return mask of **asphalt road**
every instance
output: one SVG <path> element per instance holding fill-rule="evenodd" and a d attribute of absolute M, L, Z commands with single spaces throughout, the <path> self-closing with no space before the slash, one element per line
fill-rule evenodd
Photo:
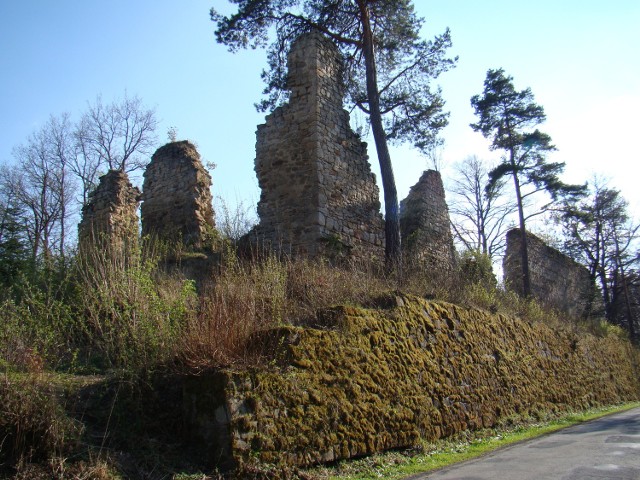
<path fill-rule="evenodd" d="M 640 407 L 626 412 L 609 416 L 565 429 L 559 432 L 504 448 L 476 459 L 423 475 L 411 476 L 411 480 L 534 480 L 604 480 L 640 480 Z"/>

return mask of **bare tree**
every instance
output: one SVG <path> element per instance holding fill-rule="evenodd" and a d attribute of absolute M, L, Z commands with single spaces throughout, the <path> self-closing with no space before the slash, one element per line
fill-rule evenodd
<path fill-rule="evenodd" d="M 107 169 L 100 155 L 95 154 L 92 148 L 88 133 L 88 122 L 83 118 L 75 127 L 74 134 L 76 153 L 72 162 L 71 167 L 72 172 L 80 179 L 81 185 L 81 201 L 82 205 L 86 205 L 88 201 L 88 194 L 96 187 L 98 177 L 101 169 Z"/>
<path fill-rule="evenodd" d="M 606 182 L 596 178 L 591 186 L 590 195 L 583 201 L 567 202 L 563 213 L 559 218 L 565 237 L 564 249 L 574 259 L 588 268 L 593 282 L 598 284 L 601 289 L 607 319 L 614 322 L 622 315 L 629 315 L 628 300 L 629 302 L 628 282 L 632 272 L 640 268 L 640 243 L 639 238 L 640 224 L 630 216 L 627 202 L 622 196 L 619 190 L 607 187 Z M 635 335 L 635 331 L 630 331 L 631 336 Z M 628 326 L 633 329 L 633 321 Z"/>
<path fill-rule="evenodd" d="M 79 155 L 78 160 L 74 166 L 74 172 L 82 179 L 84 190 L 83 198 L 86 203 L 86 194 L 96 184 L 96 177 L 100 169 L 120 170 L 126 172 L 134 171 L 142 168 L 146 165 L 156 143 L 155 131 L 158 125 L 154 110 L 145 107 L 138 96 L 129 97 L 125 94 L 124 99 L 104 105 L 99 95 L 94 104 L 90 104 L 87 112 L 82 117 L 75 132 Z"/>
<path fill-rule="evenodd" d="M 422 148 L 422 152 L 425 156 L 427 161 L 428 166 L 434 170 L 440 172 L 445 164 L 443 157 L 443 153 L 444 141 L 441 139 L 437 139 L 430 145 Z"/>
<path fill-rule="evenodd" d="M 73 139 L 73 128 L 70 122 L 70 117 L 68 113 L 64 113 L 59 117 L 51 116 L 45 127 L 44 132 L 49 151 L 49 159 L 53 167 L 54 183 L 57 187 L 56 195 L 60 210 L 58 221 L 59 226 L 58 251 L 61 256 L 65 257 L 65 248 L 67 240 L 67 224 L 76 212 L 72 211 L 73 197 L 77 188 L 76 181 L 71 175 L 71 167 L 77 158 Z"/>
<path fill-rule="evenodd" d="M 3 173 L 3 190 L 12 192 L 17 208 L 24 213 L 24 221 L 33 259 L 35 260 L 42 255 L 47 261 L 54 252 L 64 258 L 67 240 L 67 227 L 72 215 L 71 207 L 75 190 L 75 180 L 68 170 L 75 156 L 72 135 L 72 128 L 67 113 L 58 117 L 52 116 L 43 127 L 31 134 L 25 143 L 16 147 L 13 152 L 17 163 L 11 167 L 6 168 Z"/>
<path fill-rule="evenodd" d="M 505 242 L 505 234 L 516 211 L 514 203 L 505 197 L 504 192 L 505 181 L 501 180 L 492 184 L 487 187 L 489 180 L 488 174 L 489 170 L 477 156 L 470 156 L 454 166 L 455 174 L 451 189 L 450 211 L 452 226 L 456 239 L 468 250 L 476 250 L 493 258 L 504 250 Z"/>

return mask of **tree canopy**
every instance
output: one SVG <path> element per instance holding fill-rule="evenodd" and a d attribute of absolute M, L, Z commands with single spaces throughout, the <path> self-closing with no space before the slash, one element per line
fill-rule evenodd
<path fill-rule="evenodd" d="M 471 156 L 454 165 L 454 176 L 452 180 L 451 189 L 452 196 L 449 200 L 449 209 L 453 231 L 458 242 L 462 244 L 466 250 L 477 251 L 493 259 L 503 252 L 505 244 L 505 234 L 510 224 L 509 219 L 516 209 L 515 205 L 503 193 L 506 183 L 503 179 L 493 183 L 487 188 L 489 168 L 484 165 L 483 161 L 476 156 Z"/>
<path fill-rule="evenodd" d="M 568 201 L 559 219 L 565 238 L 564 249 L 574 259 L 588 268 L 592 279 L 600 287 L 607 319 L 615 323 L 623 312 L 619 311 L 620 307 L 628 301 L 626 283 L 632 278 L 635 282 L 637 276 L 630 273 L 640 267 L 640 247 L 637 234 L 640 229 L 640 225 L 631 218 L 628 211 L 628 204 L 619 190 L 607 187 L 601 180 L 596 179 L 591 187 L 589 196 L 581 201 Z M 628 324 L 632 338 L 635 334 L 632 320 Z"/>
<path fill-rule="evenodd" d="M 470 126 L 491 140 L 491 149 L 506 151 L 502 160 L 489 174 L 488 192 L 495 187 L 496 183 L 509 176 L 513 181 L 522 238 L 522 268 L 523 290 L 526 296 L 531 293 L 526 236 L 526 220 L 549 210 L 559 199 L 582 194 L 586 187 L 579 185 L 571 185 L 563 183 L 558 176 L 564 171 L 564 163 L 547 161 L 547 154 L 555 150 L 550 136 L 534 128 L 544 122 L 546 118 L 543 107 L 535 103 L 531 89 L 517 91 L 513 84 L 513 78 L 505 74 L 503 69 L 488 70 L 482 95 L 473 95 L 471 102 L 479 121 Z M 525 215 L 525 207 L 531 196 L 544 191 L 550 196 L 550 201 L 537 208 L 533 208 Z"/>
<path fill-rule="evenodd" d="M 210 18 L 217 24 L 216 37 L 218 42 L 228 46 L 232 52 L 245 48 L 268 47 L 268 68 L 261 74 L 266 84 L 264 92 L 267 97 L 257 106 L 261 110 L 269 110 L 286 100 L 287 55 L 292 42 L 302 34 L 313 29 L 320 31 L 336 43 L 345 60 L 344 77 L 347 104 L 364 112 L 369 118 L 380 163 L 385 203 L 386 258 L 394 262 L 400 260 L 400 236 L 397 191 L 387 142 L 409 142 L 426 152 L 433 145 L 439 131 L 448 123 L 448 114 L 443 111 L 444 103 L 439 89 L 430 89 L 430 82 L 455 64 L 456 59 L 447 58 L 446 51 L 451 45 L 449 29 L 429 41 L 419 38 L 424 21 L 415 14 L 413 2 L 406 0 L 229 0 L 238 6 L 236 14 L 225 16 L 212 9 Z"/>

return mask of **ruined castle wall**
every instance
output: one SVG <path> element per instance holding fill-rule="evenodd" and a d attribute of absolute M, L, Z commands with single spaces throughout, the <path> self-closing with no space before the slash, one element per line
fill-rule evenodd
<path fill-rule="evenodd" d="M 624 329 L 629 335 L 630 340 L 640 347 L 640 276 L 635 272 L 631 272 L 623 277 L 618 275 L 617 282 L 617 286 L 612 307 L 613 321 Z"/>
<path fill-rule="evenodd" d="M 366 146 L 349 126 L 349 114 L 343 109 L 342 64 L 339 52 L 335 46 L 318 32 L 311 32 L 300 37 L 294 44 L 288 59 L 288 87 L 291 93 L 288 103 L 267 116 L 265 125 L 258 126 L 255 169 L 262 192 L 258 207 L 260 223 L 252 234 L 257 241 L 267 243 L 286 252 L 314 256 L 318 255 L 349 254 L 359 256 L 379 256 L 383 254 L 384 228 L 380 211 L 379 192 L 368 161 Z"/>
<path fill-rule="evenodd" d="M 582 317 L 587 316 L 596 309 L 594 298 L 594 292 L 588 270 L 557 250 L 547 245 L 540 239 L 531 233 L 527 233 L 527 242 L 532 296 L 545 304 L 571 315 Z M 507 234 L 507 243 L 505 256 L 503 262 L 504 280 L 507 287 L 519 294 L 523 294 L 522 266 L 521 255 L 521 234 L 519 229 L 512 229 Z"/>
<path fill-rule="evenodd" d="M 210 189 L 212 179 L 201 163 L 200 157 L 194 145 L 187 141 L 167 143 L 155 152 L 144 174 L 143 193 L 143 202 L 141 208 L 143 235 L 157 235 L 164 240 L 181 241 L 190 246 L 201 247 L 211 235 L 215 226 Z"/>
<path fill-rule="evenodd" d="M 79 246 L 81 250 L 85 250 L 89 247 L 96 247 L 111 250 L 125 249 L 135 244 L 138 236 L 138 216 L 137 212 L 140 196 L 140 190 L 132 185 L 126 173 L 118 170 L 111 170 L 100 178 L 99 183 L 95 190 L 89 195 L 88 202 L 82 209 L 82 218 L 78 227 Z"/>
<path fill-rule="evenodd" d="M 410 190 L 409 195 L 400 203 L 400 220 L 403 249 L 407 260 L 413 264 L 417 264 L 434 272 L 450 272 L 455 266 L 455 251 L 451 232 L 449 212 L 446 204 L 444 187 L 440 173 L 434 170 L 426 170 L 418 181 Z"/>

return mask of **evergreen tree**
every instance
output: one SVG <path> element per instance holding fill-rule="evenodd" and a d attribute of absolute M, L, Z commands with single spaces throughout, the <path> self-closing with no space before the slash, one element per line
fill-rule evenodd
<path fill-rule="evenodd" d="M 479 120 L 470 126 L 476 131 L 480 131 L 485 137 L 492 139 L 491 148 L 495 150 L 503 150 L 506 154 L 499 165 L 489 172 L 488 192 L 500 181 L 509 176 L 513 179 L 522 243 L 521 255 L 523 291 L 526 297 L 531 294 L 531 290 L 526 235 L 526 221 L 532 217 L 548 211 L 559 199 L 582 194 L 585 186 L 564 184 L 559 178 L 564 169 L 564 163 L 547 161 L 546 157 L 548 153 L 555 150 L 549 135 L 532 129 L 546 120 L 543 107 L 535 103 L 531 89 L 517 91 L 514 86 L 512 77 L 506 75 L 503 69 L 488 70 L 484 85 L 483 94 L 472 96 L 471 103 Z M 545 191 L 550 197 L 550 201 L 525 215 L 525 208 L 527 200 L 534 195 Z"/>
<path fill-rule="evenodd" d="M 20 276 L 28 267 L 29 263 L 29 250 L 27 246 L 23 228 L 20 221 L 20 213 L 18 209 L 12 206 L 0 205 L 0 285 L 5 293 L 13 286 L 17 283 Z"/>
<path fill-rule="evenodd" d="M 434 144 L 438 131 L 447 124 L 448 114 L 443 112 L 444 102 L 438 89 L 434 91 L 429 86 L 430 81 L 454 65 L 455 59 L 446 58 L 445 53 L 451 43 L 449 30 L 429 41 L 421 40 L 419 34 L 424 21 L 416 16 L 412 2 L 408 0 L 230 0 L 239 7 L 236 14 L 224 16 L 211 9 L 211 18 L 217 24 L 216 37 L 219 42 L 228 46 L 231 51 L 249 47 L 253 48 L 267 46 L 271 32 L 276 36 L 268 50 L 269 68 L 263 74 L 268 98 L 259 105 L 262 110 L 270 109 L 282 102 L 286 88 L 286 58 L 292 42 L 303 33 L 314 29 L 320 31 L 335 42 L 345 58 L 345 84 L 347 88 L 347 102 L 363 111 L 369 118 L 380 165 L 385 203 L 386 260 L 393 266 L 399 265 L 401 256 L 398 200 L 388 141 L 401 142 L 408 141 L 426 152 Z"/>

